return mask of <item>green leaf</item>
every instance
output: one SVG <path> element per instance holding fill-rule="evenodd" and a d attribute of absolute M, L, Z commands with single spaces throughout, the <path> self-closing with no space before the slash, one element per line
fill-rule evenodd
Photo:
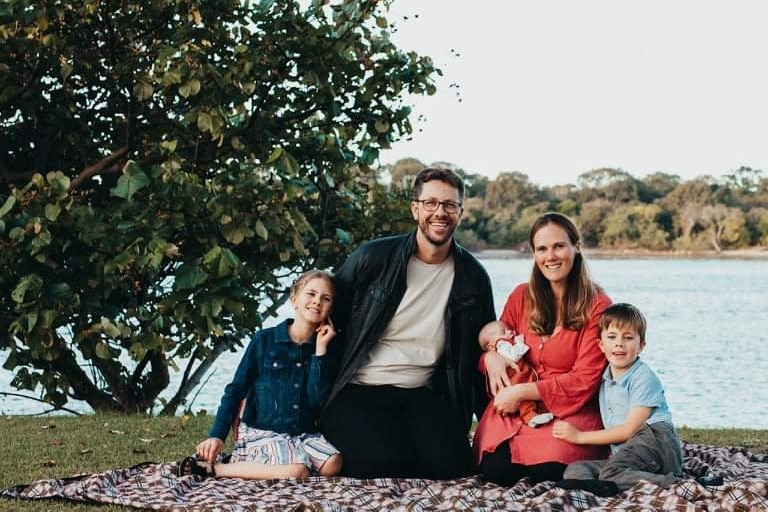
<path fill-rule="evenodd" d="M 184 265 L 179 270 L 176 276 L 173 286 L 174 290 L 181 290 L 192 289 L 205 282 L 210 275 L 196 265 Z"/>
<path fill-rule="evenodd" d="M 199 93 L 201 88 L 201 84 L 199 80 L 195 79 L 191 79 L 186 82 L 181 86 L 179 88 L 179 94 L 185 98 L 195 95 Z M 198 120 L 199 123 L 199 117 Z"/>
<path fill-rule="evenodd" d="M 111 195 L 125 199 L 130 201 L 135 193 L 150 184 L 151 180 L 143 171 L 133 164 L 132 166 L 126 166 L 126 173 L 118 179 L 117 186 L 111 190 Z"/>
<path fill-rule="evenodd" d="M 207 265 L 209 265 L 221 256 L 221 246 L 215 246 L 206 253 L 203 258 L 203 262 Z"/>
<path fill-rule="evenodd" d="M 266 241 L 267 240 L 269 235 L 267 230 L 262 221 L 258 220 L 255 225 L 254 227 L 256 234 L 264 240 Z"/>
<path fill-rule="evenodd" d="M 353 241 L 351 237 L 348 232 L 342 229 L 338 228 L 336 230 L 336 239 L 344 245 L 350 245 Z"/>
<path fill-rule="evenodd" d="M 120 328 L 107 318 L 102 318 L 98 326 L 103 333 L 112 338 L 120 338 L 122 335 Z"/>
<path fill-rule="evenodd" d="M 73 70 L 73 66 L 70 64 L 66 62 L 65 62 L 61 64 L 60 68 L 60 72 L 62 79 L 62 80 L 66 81 L 67 79 L 71 74 Z"/>
<path fill-rule="evenodd" d="M 31 310 L 26 316 L 27 329 L 27 333 L 31 333 L 36 325 L 38 318 L 38 310 Z"/>
<path fill-rule="evenodd" d="M 222 251 L 222 258 L 228 262 L 229 266 L 234 269 L 239 268 L 242 264 L 240 260 L 230 249 L 224 248 Z"/>
<path fill-rule="evenodd" d="M 61 212 L 61 207 L 57 204 L 47 204 L 45 207 L 45 216 L 48 220 L 52 221 L 56 221 L 59 216 Z"/>
<path fill-rule="evenodd" d="M 12 300 L 19 304 L 23 303 L 28 293 L 31 295 L 39 292 L 44 281 L 36 274 L 29 274 L 22 278 L 17 285 L 11 295 Z"/>
<path fill-rule="evenodd" d="M 169 86 L 175 84 L 181 83 L 182 78 L 181 74 L 178 70 L 174 69 L 167 72 L 163 75 L 162 80 L 162 84 L 165 86 Z"/>
<path fill-rule="evenodd" d="M 376 25 L 380 28 L 387 28 L 388 26 L 388 22 L 386 18 L 384 17 L 378 16 L 380 17 L 376 17 Z"/>
<path fill-rule="evenodd" d="M 146 100 L 152 96 L 153 92 L 153 88 L 150 82 L 144 81 L 138 81 L 133 88 L 133 95 L 140 101 Z"/>
<path fill-rule="evenodd" d="M 178 141 L 174 139 L 175 140 L 168 140 L 161 142 L 160 147 L 169 153 L 172 153 L 176 151 Z"/>
<path fill-rule="evenodd" d="M 134 360 L 139 361 L 143 359 L 147 352 L 146 347 L 142 343 L 137 341 L 130 346 L 129 351 Z"/>
<path fill-rule="evenodd" d="M 66 305 L 72 302 L 74 294 L 69 284 L 60 282 L 59 283 L 55 283 L 47 288 L 46 294 L 53 303 Z"/>
<path fill-rule="evenodd" d="M 304 253 L 305 249 L 304 245 L 300 238 L 299 237 L 294 235 L 292 238 L 293 246 L 295 250 L 299 253 Z"/>
<path fill-rule="evenodd" d="M 275 162 L 276 161 L 283 155 L 284 151 L 285 150 L 281 147 L 276 147 L 269 156 L 266 162 L 266 164 L 270 164 Z"/>
<path fill-rule="evenodd" d="M 224 332 L 218 324 L 209 316 L 206 317 L 209 332 L 217 336 L 223 336 Z"/>
<path fill-rule="evenodd" d="M 197 126 L 200 131 L 204 132 L 208 132 L 212 131 L 213 125 L 212 118 L 210 114 L 205 112 L 199 112 L 197 119 Z"/>
<path fill-rule="evenodd" d="M 100 341 L 95 345 L 95 350 L 96 356 L 102 359 L 111 359 L 111 352 L 108 346 L 104 342 Z"/>
<path fill-rule="evenodd" d="M 16 199 L 14 195 L 10 195 L 6 200 L 3 205 L 0 209 L 0 217 L 2 217 L 10 211 L 16 203 Z"/>
<path fill-rule="evenodd" d="M 245 229 L 239 226 L 234 226 L 228 223 L 223 229 L 223 234 L 225 239 L 229 242 L 235 245 L 238 245 L 244 241 L 246 236 L 246 232 Z"/>

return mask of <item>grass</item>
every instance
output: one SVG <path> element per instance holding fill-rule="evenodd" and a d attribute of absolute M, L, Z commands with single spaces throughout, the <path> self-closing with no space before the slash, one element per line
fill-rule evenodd
<path fill-rule="evenodd" d="M 197 443 L 204 438 L 212 420 L 211 416 L 199 416 L 178 418 L 112 415 L 92 415 L 77 417 L 28 417 L 12 416 L 0 417 L 0 429 L 3 439 L 4 456 L 0 458 L 0 488 L 31 482 L 38 479 L 62 477 L 130 466 L 145 461 L 163 462 L 176 460 L 193 452 Z M 768 430 L 726 429 L 693 429 L 684 427 L 679 430 L 682 439 L 701 444 L 743 446 L 755 452 L 768 453 Z M 0 512 L 7 512 L 21 510 L 42 511 L 131 511 L 136 509 L 114 506 L 98 506 L 58 501 L 24 501 L 0 499 Z"/>

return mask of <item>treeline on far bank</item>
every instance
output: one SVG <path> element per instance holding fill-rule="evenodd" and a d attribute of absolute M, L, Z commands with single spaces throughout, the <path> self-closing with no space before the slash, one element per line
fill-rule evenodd
<path fill-rule="evenodd" d="M 621 169 L 605 168 L 588 171 L 578 176 L 577 185 L 538 186 L 523 172 L 505 172 L 492 179 L 485 176 L 464 171 L 451 164 L 441 162 L 432 165 L 449 167 L 463 175 L 467 186 L 464 217 L 456 236 L 464 245 L 473 249 L 498 248 L 518 248 L 526 245 L 528 232 L 534 219 L 545 211 L 559 211 L 572 217 L 579 225 L 586 246 L 603 249 L 690 250 L 722 250 L 768 247 L 768 176 L 761 170 L 743 167 L 719 178 L 705 175 L 685 181 L 675 174 L 657 172 L 638 178 Z M 390 175 L 392 190 L 408 191 L 414 175 L 426 165 L 414 158 L 406 158 L 384 168 Z"/>

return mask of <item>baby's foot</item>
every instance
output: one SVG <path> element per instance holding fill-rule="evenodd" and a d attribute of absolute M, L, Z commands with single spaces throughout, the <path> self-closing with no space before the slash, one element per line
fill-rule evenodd
<path fill-rule="evenodd" d="M 542 413 L 535 416 L 528 422 L 528 427 L 535 428 L 541 425 L 548 423 L 554 419 L 553 413 L 546 412 L 548 413 Z"/>

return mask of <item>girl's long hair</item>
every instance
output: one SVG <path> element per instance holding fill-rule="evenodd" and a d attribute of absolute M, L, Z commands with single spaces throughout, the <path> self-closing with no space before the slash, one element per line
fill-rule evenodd
<path fill-rule="evenodd" d="M 574 258 L 573 266 L 567 278 L 560 314 L 563 326 L 572 330 L 579 330 L 586 324 L 589 307 L 600 289 L 590 278 L 582 253 L 578 251 Z M 556 326 L 558 314 L 555 297 L 550 282 L 541 272 L 534 259 L 533 268 L 528 287 L 529 319 L 529 328 L 540 335 L 552 334 Z M 560 213 L 550 212 L 542 215 L 534 223 L 529 234 L 529 246 L 535 254 L 534 236 L 540 229 L 549 224 L 555 224 L 566 232 L 571 243 L 575 245 L 580 241 L 579 231 L 571 219 Z"/>

